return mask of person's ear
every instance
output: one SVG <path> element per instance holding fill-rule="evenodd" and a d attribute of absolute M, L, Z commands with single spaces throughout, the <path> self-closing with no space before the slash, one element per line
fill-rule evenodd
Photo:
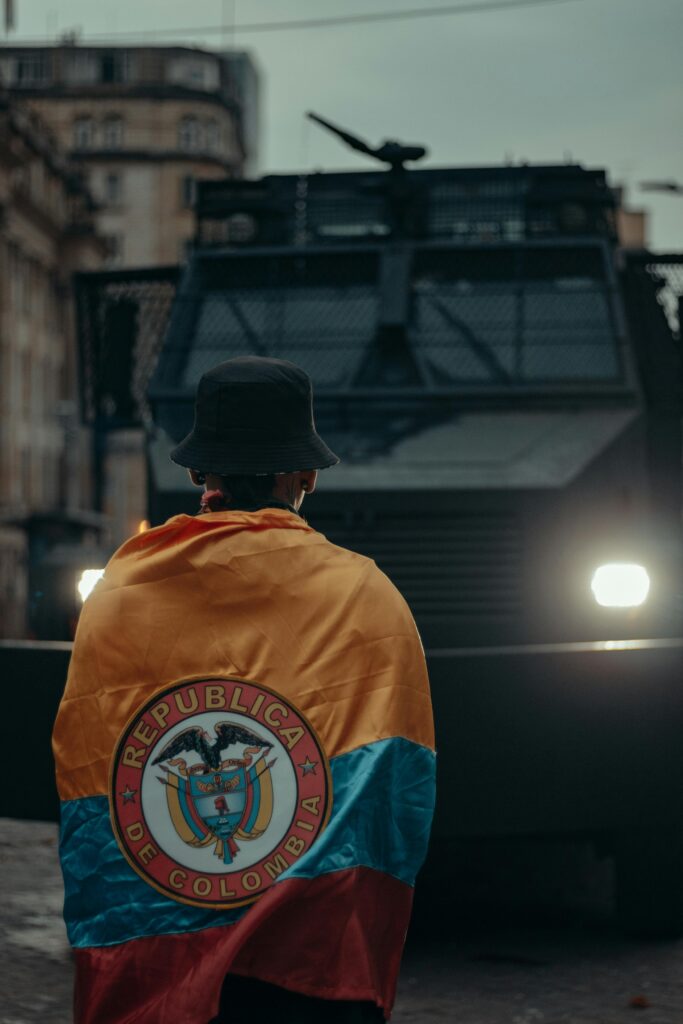
<path fill-rule="evenodd" d="M 202 486 L 206 483 L 205 475 L 193 469 L 189 469 L 188 471 L 191 479 L 194 485 L 198 486 Z"/>
<path fill-rule="evenodd" d="M 306 494 L 312 494 L 315 490 L 318 474 L 318 470 L 313 470 L 309 471 L 301 472 L 300 481 L 302 489 Z"/>

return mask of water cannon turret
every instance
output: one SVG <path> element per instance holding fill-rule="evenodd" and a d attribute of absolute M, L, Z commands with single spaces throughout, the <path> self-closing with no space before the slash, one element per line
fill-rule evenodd
<path fill-rule="evenodd" d="M 389 165 L 393 169 L 402 168 L 407 161 L 413 162 L 421 159 L 429 153 L 426 147 L 418 145 L 406 145 L 394 140 L 385 140 L 380 146 L 373 148 L 368 143 L 351 133 L 337 126 L 313 112 L 308 112 L 307 117 L 333 133 L 351 148 Z"/>

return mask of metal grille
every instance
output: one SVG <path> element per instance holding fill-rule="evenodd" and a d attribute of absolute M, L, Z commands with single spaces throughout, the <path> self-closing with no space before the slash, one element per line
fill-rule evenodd
<path fill-rule="evenodd" d="M 472 619 L 508 618 L 520 613 L 522 606 L 523 568 L 523 538 L 520 523 L 513 514 L 486 511 L 479 514 L 446 514 L 430 513 L 429 517 L 393 512 L 380 512 L 353 520 L 343 514 L 317 517 L 314 525 L 332 541 L 373 559 L 399 589 L 416 617 L 447 616 Z"/>
<path fill-rule="evenodd" d="M 381 196 L 371 196 L 349 190 L 316 189 L 312 187 L 308 190 L 306 198 L 300 201 L 305 205 L 304 214 L 306 219 L 307 237 L 313 239 L 341 240 L 389 233 L 386 218 L 385 204 Z"/>
<path fill-rule="evenodd" d="M 574 165 L 552 167 L 458 168 L 409 171 L 397 191 L 388 173 L 381 172 L 270 176 L 253 182 L 232 181 L 200 183 L 198 191 L 198 237 L 207 244 L 304 244 L 359 239 L 371 244 L 374 239 L 392 234 L 394 222 L 403 225 L 399 233 L 412 238 L 455 239 L 464 244 L 490 243 L 556 235 L 592 235 L 614 239 L 613 198 L 601 172 L 588 171 Z M 240 238 L 232 234 L 229 222 L 236 213 L 250 217 L 254 230 Z M 396 219 L 388 209 L 400 210 Z"/>
<path fill-rule="evenodd" d="M 614 383 L 622 377 L 612 305 L 617 300 L 611 290 L 601 246 L 571 248 L 540 245 L 513 252 L 509 249 L 415 246 L 411 262 L 412 280 L 399 281 L 390 294 L 385 287 L 381 247 L 275 254 L 256 251 L 194 257 L 192 276 L 178 295 L 155 386 L 191 392 L 202 373 L 226 358 L 248 354 L 270 355 L 295 361 L 307 371 L 320 391 L 343 392 L 383 382 L 417 384 L 424 392 L 484 385 L 508 389 L 541 384 Z M 386 319 L 405 289 L 405 311 L 401 351 L 377 341 Z"/>
<path fill-rule="evenodd" d="M 464 382 L 497 381 L 501 383 L 547 381 L 616 380 L 620 372 L 616 343 L 604 282 L 576 277 L 571 279 L 520 282 L 502 280 L 494 283 L 462 281 L 437 283 L 424 279 L 418 284 L 413 337 L 437 379 Z"/>
<path fill-rule="evenodd" d="M 318 388 L 333 390 L 348 387 L 376 328 L 378 300 L 375 284 L 378 274 L 378 255 L 370 250 L 343 256 L 327 252 L 308 255 L 294 254 L 291 249 L 280 254 L 246 253 L 205 258 L 197 255 L 187 285 L 179 292 L 153 388 L 177 389 L 191 394 L 202 373 L 224 360 L 246 354 L 266 355 L 294 361 L 309 373 Z"/>
<path fill-rule="evenodd" d="M 285 287 L 210 291 L 199 300 L 193 347 L 189 353 L 182 377 L 183 386 L 194 387 L 202 374 L 224 358 L 257 353 L 286 358 L 299 364 L 320 387 L 337 388 L 345 386 L 355 371 L 365 345 L 374 332 L 377 315 L 377 294 L 369 285 L 342 286 L 303 286 L 293 289 Z"/>
<path fill-rule="evenodd" d="M 429 191 L 428 233 L 430 237 L 455 238 L 465 241 L 480 242 L 501 240 L 512 241 L 523 238 L 525 232 L 524 183 L 515 181 L 507 182 L 495 179 L 488 182 L 475 183 L 443 182 L 432 187 Z"/>
<path fill-rule="evenodd" d="M 78 275 L 76 282 L 81 372 L 81 406 L 85 422 L 99 421 L 117 427 L 137 425 L 148 420 L 147 386 L 157 363 L 177 286 L 179 268 L 172 267 L 130 272 L 121 271 Z"/>

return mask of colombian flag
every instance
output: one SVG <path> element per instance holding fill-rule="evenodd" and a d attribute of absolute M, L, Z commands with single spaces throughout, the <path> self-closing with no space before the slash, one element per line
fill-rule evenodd
<path fill-rule="evenodd" d="M 65 918 L 76 961 L 76 1024 L 157 1024 L 171 1020 L 204 1024 L 217 1012 L 222 979 L 228 970 L 322 999 L 374 1001 L 390 1017 L 416 875 L 425 855 L 434 802 L 434 747 L 431 708 L 423 651 L 411 614 L 398 592 L 372 561 L 330 543 L 298 516 L 280 508 L 178 516 L 130 540 L 117 552 L 83 608 L 53 740 L 62 810 L 60 850 L 65 884 Z"/>

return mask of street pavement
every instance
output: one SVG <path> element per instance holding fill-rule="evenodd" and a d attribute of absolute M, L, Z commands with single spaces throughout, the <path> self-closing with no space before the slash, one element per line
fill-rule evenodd
<path fill-rule="evenodd" d="M 479 892 L 470 878 L 468 900 L 459 893 L 453 909 L 443 910 L 433 899 L 417 904 L 416 926 L 408 942 L 393 1020 L 398 1024 L 673 1024 L 683 1024 L 683 941 L 645 942 L 623 938 L 612 922 L 609 905 L 609 873 L 603 865 L 586 870 L 585 857 L 560 861 L 563 886 L 553 885 L 548 863 L 558 864 L 558 852 L 549 849 L 543 854 L 533 900 L 522 884 L 524 873 L 509 866 L 497 894 Z M 61 916 L 61 881 L 58 867 L 56 826 L 0 818 L 0 1024 L 70 1024 L 72 969 Z"/>

